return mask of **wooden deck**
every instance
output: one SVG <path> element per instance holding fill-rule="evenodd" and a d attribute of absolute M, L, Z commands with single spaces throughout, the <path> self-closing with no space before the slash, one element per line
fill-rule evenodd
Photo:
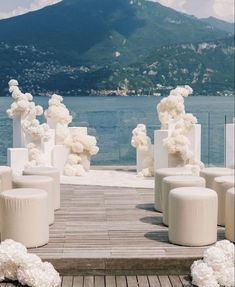
<path fill-rule="evenodd" d="M 62 277 L 61 287 L 188 287 L 193 286 L 190 282 L 190 278 L 187 276 L 160 276 L 153 275 L 149 276 L 74 276 L 76 277 L 68 276 Z M 9 283 L 0 283 L 0 287 L 12 287 L 14 286 L 21 287 L 23 286 L 16 283 L 13 284 Z"/>
<path fill-rule="evenodd" d="M 44 259 L 52 262 L 56 269 L 63 275 L 137 275 L 146 275 L 150 274 L 165 275 L 171 275 L 188 274 L 190 266 L 194 260 L 200 258 L 202 255 L 204 248 L 194 248 L 178 246 L 169 243 L 168 240 L 167 228 L 162 224 L 162 215 L 154 211 L 153 206 L 153 190 L 149 189 L 121 188 L 78 186 L 62 185 L 61 202 L 61 209 L 56 212 L 55 218 L 55 222 L 50 228 L 50 243 L 43 247 L 35 249 L 29 251 L 37 254 Z M 218 238 L 224 239 L 224 228 L 218 229 Z M 66 283 L 62 286 L 72 286 Z M 134 283 L 127 286 L 136 286 Z"/>

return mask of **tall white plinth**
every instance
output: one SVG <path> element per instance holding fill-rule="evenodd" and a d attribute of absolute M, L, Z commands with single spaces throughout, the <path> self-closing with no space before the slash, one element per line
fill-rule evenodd
<path fill-rule="evenodd" d="M 136 150 L 136 167 L 137 173 L 141 172 L 144 169 L 149 167 L 150 158 L 153 158 L 154 145 L 151 145 L 150 149 L 146 151 L 141 150 L 137 149 Z"/>
<path fill-rule="evenodd" d="M 226 124 L 225 127 L 225 161 L 226 167 L 233 168 L 235 167 L 235 123 L 230 123 L 232 124 Z"/>
<path fill-rule="evenodd" d="M 167 150 L 164 146 L 163 141 L 168 137 L 169 131 L 167 130 L 156 130 L 154 133 L 154 169 L 173 167 L 182 166 L 185 164 L 179 155 L 170 154 L 169 155 Z M 201 158 L 201 126 L 200 124 L 196 124 L 194 125 L 193 125 L 188 135 L 187 136 L 190 142 L 190 149 L 194 154 L 194 159 L 196 160 L 200 160 Z"/>
<path fill-rule="evenodd" d="M 51 118 L 47 118 L 47 124 L 49 125 L 50 129 L 54 129 L 55 131 L 57 124 L 58 123 Z"/>
<path fill-rule="evenodd" d="M 28 149 L 26 148 L 8 148 L 7 153 L 7 163 L 9 167 L 11 167 L 13 174 L 20 175 L 21 175 L 25 167 L 29 160 L 28 153 Z"/>
<path fill-rule="evenodd" d="M 42 143 L 42 150 L 45 156 L 46 160 L 47 167 L 48 166 L 52 166 L 52 152 L 55 146 L 55 131 L 54 129 L 50 129 L 49 132 L 49 140 L 45 142 Z"/>
<path fill-rule="evenodd" d="M 25 144 L 24 133 L 22 127 L 22 122 L 24 119 L 20 115 L 18 116 L 14 116 L 13 121 L 13 148 L 25 148 Z"/>
<path fill-rule="evenodd" d="M 69 127 L 69 130 L 72 136 L 73 135 L 76 133 L 79 133 L 83 135 L 87 135 L 88 131 L 87 132 L 87 127 Z"/>
<path fill-rule="evenodd" d="M 52 151 L 52 166 L 60 170 L 61 176 L 63 173 L 64 167 L 69 155 L 70 150 L 69 149 L 69 148 L 63 145 L 55 145 Z"/>

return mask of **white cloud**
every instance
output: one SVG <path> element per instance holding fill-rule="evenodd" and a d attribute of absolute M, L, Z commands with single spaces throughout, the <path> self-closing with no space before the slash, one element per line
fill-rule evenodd
<path fill-rule="evenodd" d="M 216 17 L 232 22 L 234 22 L 234 0 L 215 0 L 214 3 L 213 7 L 214 11 Z"/>
<path fill-rule="evenodd" d="M 34 11 L 42 8 L 46 6 L 55 4 L 63 0 L 34 0 L 30 5 L 29 7 L 23 7 L 19 6 L 16 8 L 10 11 L 6 12 L 0 12 L 0 19 L 4 19 L 20 15 L 24 14 L 30 11 Z"/>

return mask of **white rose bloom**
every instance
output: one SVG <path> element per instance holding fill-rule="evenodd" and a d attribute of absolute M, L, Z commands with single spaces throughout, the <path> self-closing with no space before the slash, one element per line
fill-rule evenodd
<path fill-rule="evenodd" d="M 225 266 L 226 262 L 226 257 L 224 253 L 220 248 L 213 246 L 209 248 L 204 252 L 204 262 L 208 264 L 215 272 L 218 272 Z"/>
<path fill-rule="evenodd" d="M 230 267 L 224 267 L 221 271 L 216 273 L 216 277 L 218 281 L 218 282 L 221 286 L 230 287 L 234 287 L 235 285 L 235 270 L 234 266 Z"/>
<path fill-rule="evenodd" d="M 235 251 L 234 244 L 227 240 L 221 240 L 216 243 L 215 246 L 216 247 L 220 249 L 221 249 L 224 254 L 226 258 L 226 266 L 231 267 L 233 267 L 235 263 Z"/>

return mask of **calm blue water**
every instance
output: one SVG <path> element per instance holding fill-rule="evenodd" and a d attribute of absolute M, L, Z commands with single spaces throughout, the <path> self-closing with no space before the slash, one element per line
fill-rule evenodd
<path fill-rule="evenodd" d="M 100 150 L 99 154 L 93 158 L 93 164 L 135 164 L 135 149 L 131 147 L 130 142 L 132 129 L 139 123 L 143 123 L 147 125 L 149 134 L 153 139 L 153 134 L 154 130 L 160 127 L 156 112 L 156 106 L 162 98 L 154 97 L 66 97 L 64 101 L 74 117 L 72 125 L 77 126 L 87 126 L 90 134 L 94 135 L 97 137 Z M 217 164 L 223 164 L 224 160 L 224 131 L 225 115 L 227 118 L 227 122 L 231 122 L 234 112 L 234 97 L 195 97 L 191 96 L 185 100 L 186 110 L 194 114 L 202 125 L 202 159 L 204 163 Z M 11 98 L 0 98 L 0 164 L 6 163 L 6 148 L 12 146 L 12 121 L 6 117 L 5 111 L 11 103 Z M 45 108 L 47 105 L 48 98 L 34 97 L 34 101 Z"/>

